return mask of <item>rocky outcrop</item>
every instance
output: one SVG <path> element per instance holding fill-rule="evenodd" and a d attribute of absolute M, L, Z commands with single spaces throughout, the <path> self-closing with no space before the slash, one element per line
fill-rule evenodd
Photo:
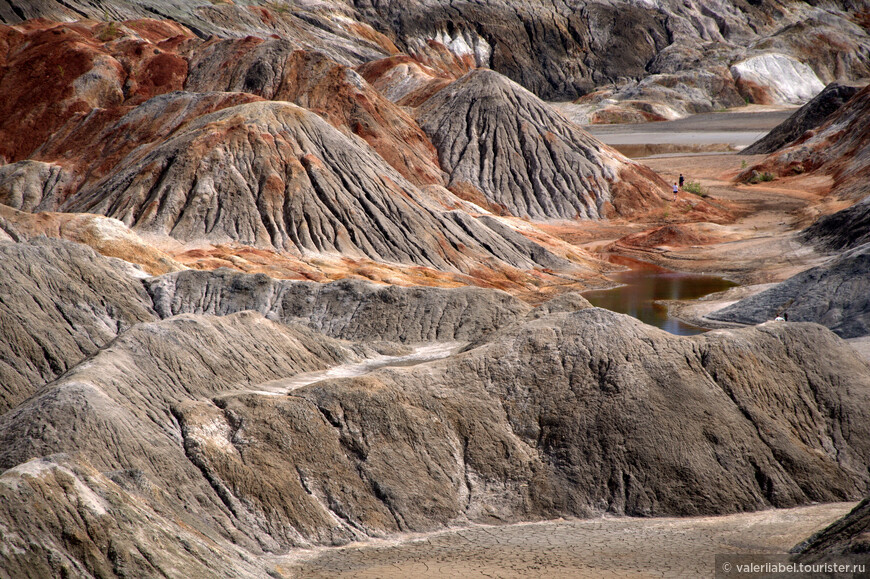
<path fill-rule="evenodd" d="M 857 93 L 822 125 L 816 129 L 805 133 L 796 141 L 766 158 L 760 163 L 750 167 L 737 176 L 737 180 L 744 181 L 749 180 L 755 172 L 768 172 L 780 176 L 799 175 L 807 173 L 832 176 L 833 184 L 832 192 L 843 198 L 861 199 L 868 194 L 867 182 L 870 177 L 870 126 L 870 86 L 866 86 Z"/>
<path fill-rule="evenodd" d="M 847 83 L 835 82 L 830 84 L 817 95 L 794 113 L 785 121 L 773 129 L 765 136 L 741 151 L 740 154 L 770 154 L 786 146 L 803 135 L 807 131 L 815 128 L 822 124 L 856 94 L 864 85 L 856 83 Z"/>
<path fill-rule="evenodd" d="M 470 186 L 480 191 L 489 203 L 503 208 L 514 215 L 539 219 L 560 218 L 601 218 L 616 214 L 625 215 L 660 205 L 665 183 L 652 172 L 610 149 L 574 125 L 523 88 L 493 71 L 475 70 L 438 92 L 417 109 L 418 120 L 437 148 L 442 168 L 448 172 L 451 187 Z"/>
<path fill-rule="evenodd" d="M 248 310 L 258 311 L 274 321 L 303 324 L 329 336 L 352 340 L 384 340 L 409 343 L 438 340 L 472 341 L 523 318 L 530 310 L 529 306 L 505 293 L 473 288 L 442 289 L 434 288 L 406 288 L 376 285 L 360 281 L 348 280 L 324 284 L 275 280 L 263 275 L 246 275 L 226 270 L 211 272 L 184 271 L 144 281 L 158 314 L 165 318 L 184 313 L 207 315 L 225 315 Z"/>
<path fill-rule="evenodd" d="M 825 325 L 844 338 L 860 337 L 870 334 L 870 243 L 845 252 L 824 265 L 805 271 L 763 292 L 747 298 L 725 308 L 707 315 L 710 319 L 748 324 L 755 324 L 770 320 L 779 315 L 787 315 L 789 321 L 811 321 Z"/>
<path fill-rule="evenodd" d="M 587 92 L 594 85 L 612 79 L 643 74 L 646 63 L 668 44 L 668 33 L 663 16 L 645 7 L 626 3 L 611 5 L 595 2 L 561 5 L 548 1 L 491 3 L 409 2 L 386 1 L 358 3 L 362 17 L 396 38 L 397 43 L 412 55 L 430 39 L 441 42 L 459 56 L 478 66 L 486 66 L 503 73 L 544 98 L 571 98 Z M 642 34 L 624 34 L 628 30 L 642 30 Z"/>
<path fill-rule="evenodd" d="M 31 395 L 39 387 L 62 374 L 115 339 L 118 334 L 140 322 L 155 320 L 156 316 L 151 307 L 151 300 L 139 281 L 131 276 L 127 265 L 119 261 L 102 258 L 87 247 L 55 240 L 43 239 L 28 243 L 0 242 L 0 341 L 3 345 L 0 351 L 0 414 L 13 408 Z"/>
<path fill-rule="evenodd" d="M 796 553 L 796 560 L 805 563 L 818 563 L 828 561 L 846 562 L 850 556 L 858 555 L 866 557 L 870 550 L 870 499 L 865 499 L 852 511 L 844 517 L 795 547 L 791 552 Z"/>
<path fill-rule="evenodd" d="M 738 89 L 753 102 L 764 104 L 797 104 L 806 102 L 822 90 L 824 85 L 811 68 L 792 57 L 775 53 L 768 53 L 748 58 L 732 65 L 730 70 L 735 79 Z"/>

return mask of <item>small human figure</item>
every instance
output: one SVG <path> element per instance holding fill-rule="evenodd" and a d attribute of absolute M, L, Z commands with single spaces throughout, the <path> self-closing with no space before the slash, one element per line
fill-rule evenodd
<path fill-rule="evenodd" d="M 684 185 L 684 178 L 683 174 L 680 174 L 679 177 L 679 188 L 682 189 Z"/>
<path fill-rule="evenodd" d="M 781 315 L 776 316 L 776 317 L 774 321 L 777 322 L 781 322 L 785 321 L 785 318 Z"/>
<path fill-rule="evenodd" d="M 673 192 L 674 198 L 673 196 L 673 201 L 677 202 L 678 187 L 677 183 L 674 183 L 673 188 Z"/>
<path fill-rule="evenodd" d="M 788 316 L 787 312 L 785 312 L 782 314 L 784 321 L 788 321 Z"/>

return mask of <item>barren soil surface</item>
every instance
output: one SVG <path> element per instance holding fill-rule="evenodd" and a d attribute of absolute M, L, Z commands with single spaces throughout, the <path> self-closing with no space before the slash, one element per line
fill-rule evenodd
<path fill-rule="evenodd" d="M 275 560 L 276 573 L 309 578 L 333 577 L 352 578 L 461 577 L 465 578 L 488 577 L 513 578 L 540 577 L 612 578 L 619 577 L 712 577 L 714 555 L 744 553 L 774 554 L 786 552 L 803 539 L 850 511 L 854 503 L 836 503 L 780 510 L 773 510 L 716 517 L 671 518 L 640 518 L 606 517 L 594 519 L 520 524 L 505 526 L 482 526 L 347 546 L 339 548 L 306 551 L 292 559 L 280 558 Z"/>
<path fill-rule="evenodd" d="M 644 157 L 663 154 L 706 153 L 718 151 L 738 151 L 752 144 L 794 112 L 794 107 L 768 106 L 753 105 L 736 110 L 699 114 L 678 120 L 635 124 L 589 125 L 584 128 L 599 139 L 630 157 Z"/>
<path fill-rule="evenodd" d="M 672 121 L 655 122 L 638 125 L 593 125 L 586 127 L 588 131 L 608 143 L 608 135 L 649 134 L 678 135 L 685 133 L 703 134 L 738 133 L 759 133 L 764 134 L 788 118 L 797 107 L 777 106 L 754 106 L 722 112 L 704 113 Z M 630 142 L 643 143 L 642 138 L 635 138 Z M 708 139 L 703 139 L 709 142 L 715 142 Z"/>
<path fill-rule="evenodd" d="M 632 223 L 614 220 L 606 223 L 586 222 L 580 225 L 563 222 L 547 226 L 547 232 L 618 263 L 619 256 L 653 263 L 673 270 L 697 273 L 715 273 L 742 284 L 756 284 L 778 282 L 829 259 L 796 239 L 796 233 L 811 223 L 819 215 L 842 209 L 845 203 L 825 198 L 830 185 L 827 178 L 809 177 L 783 179 L 751 185 L 737 184 L 731 180 L 740 171 L 744 161 L 751 163 L 757 157 L 730 154 L 686 155 L 642 159 L 641 161 L 672 183 L 683 173 L 686 183 L 700 183 L 704 197 L 682 190 L 663 212 L 649 215 L 645 223 Z M 662 227 L 671 227 L 670 241 L 647 245 L 629 244 L 619 240 L 628 235 L 649 232 Z"/>
<path fill-rule="evenodd" d="M 785 179 L 752 185 L 736 184 L 730 181 L 739 170 L 745 157 L 733 155 L 713 155 L 709 156 L 667 157 L 644 160 L 646 164 L 670 181 L 675 181 L 682 172 L 687 182 L 699 182 L 703 191 L 716 201 L 728 203 L 738 217 L 731 223 L 722 224 L 717 230 L 723 242 L 699 246 L 649 248 L 651 261 L 679 270 L 717 272 L 743 283 L 765 283 L 781 281 L 827 259 L 795 239 L 795 233 L 811 222 L 812 216 L 821 211 L 828 212 L 821 207 L 828 185 L 816 179 L 790 180 Z M 675 206 L 679 206 L 683 199 L 695 196 L 683 190 Z"/>

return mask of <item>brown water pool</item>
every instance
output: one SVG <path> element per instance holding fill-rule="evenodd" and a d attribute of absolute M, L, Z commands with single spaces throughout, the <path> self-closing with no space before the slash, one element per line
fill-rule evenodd
<path fill-rule="evenodd" d="M 584 292 L 583 295 L 595 306 L 630 315 L 646 323 L 658 327 L 675 335 L 693 335 L 707 331 L 668 316 L 666 307 L 656 304 L 655 300 L 686 300 L 697 299 L 709 294 L 725 290 L 737 284 L 717 276 L 674 272 L 655 269 L 633 269 L 608 276 L 613 280 L 624 285 L 612 289 Z"/>

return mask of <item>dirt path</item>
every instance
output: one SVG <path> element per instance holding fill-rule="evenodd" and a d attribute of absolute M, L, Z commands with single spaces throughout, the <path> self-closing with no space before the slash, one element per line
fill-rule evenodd
<path fill-rule="evenodd" d="M 796 544 L 851 510 L 853 503 L 839 503 L 716 517 L 666 518 L 645 519 L 618 517 L 498 526 L 484 526 L 354 545 L 338 548 L 304 551 L 291 558 L 278 558 L 268 561 L 283 575 L 310 578 L 361 578 L 456 577 L 468 578 L 489 577 L 512 578 L 552 577 L 595 578 L 638 577 L 709 577 L 713 575 L 713 561 L 716 554 L 758 553 L 763 554 L 785 553 Z"/>
<path fill-rule="evenodd" d="M 349 377 L 358 377 L 386 367 L 411 366 L 452 356 L 464 347 L 467 343 L 451 341 L 420 345 L 414 346 L 412 353 L 400 355 L 383 355 L 338 365 L 324 370 L 299 374 L 288 378 L 283 378 L 259 384 L 256 390 L 245 390 L 245 392 L 267 395 L 284 395 L 291 391 L 322 380 Z"/>
<path fill-rule="evenodd" d="M 682 172 L 687 182 L 697 181 L 708 195 L 707 202 L 726 204 L 735 217 L 731 222 L 717 224 L 670 221 L 679 232 L 704 234 L 711 242 L 700 244 L 680 244 L 679 239 L 672 245 L 645 247 L 617 247 L 615 252 L 682 271 L 717 273 L 743 284 L 760 284 L 780 281 L 828 259 L 800 240 L 796 234 L 822 212 L 830 212 L 835 207 L 826 207 L 824 195 L 830 184 L 824 179 L 812 178 L 783 180 L 753 185 L 735 184 L 732 180 L 745 166 L 762 157 L 725 154 L 719 155 L 662 157 L 640 160 L 669 181 L 675 181 Z M 699 196 L 683 191 L 675 208 L 681 204 L 697 202 Z"/>

